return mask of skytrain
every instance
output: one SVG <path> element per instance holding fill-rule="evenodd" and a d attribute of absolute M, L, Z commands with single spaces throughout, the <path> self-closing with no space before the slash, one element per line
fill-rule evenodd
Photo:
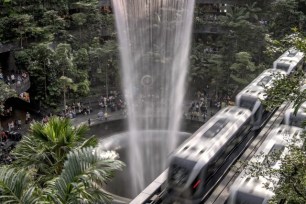
<path fill-rule="evenodd" d="M 286 148 L 286 144 L 291 141 L 292 143 L 294 140 L 296 146 L 300 147 L 302 146 L 301 137 L 303 133 L 303 129 L 299 127 L 290 126 L 286 125 L 281 125 L 273 129 L 260 147 L 255 154 L 255 156 L 250 160 L 266 168 L 270 168 L 275 170 L 280 168 L 281 163 L 280 159 L 288 154 L 288 149 Z M 261 176 L 257 177 L 252 177 L 244 170 L 238 177 L 233 184 L 231 188 L 229 197 L 226 203 L 229 204 L 266 204 L 269 200 L 274 194 L 272 190 L 278 182 L 278 176 L 276 175 L 268 180 L 268 179 Z"/>
<path fill-rule="evenodd" d="M 261 155 L 260 165 L 264 165 L 268 168 L 276 169 L 280 167 L 280 161 L 278 160 L 266 162 L 266 159 L 277 150 L 280 157 L 285 155 L 289 152 L 285 148 L 285 144 L 293 140 L 298 147 L 302 147 L 301 136 L 299 135 L 303 134 L 303 122 L 306 121 L 306 101 L 300 105 L 300 106 L 296 112 L 293 106 L 293 102 L 290 106 L 286 111 L 284 115 L 283 123 L 280 127 L 274 128 L 259 149 L 255 155 L 252 160 L 255 161 Z M 256 178 L 248 176 L 244 171 L 238 176 L 231 188 L 229 197 L 226 203 L 229 204 L 238 204 L 242 203 L 249 204 L 264 204 L 268 203 L 269 199 L 274 195 L 273 191 L 268 189 L 263 186 L 267 185 L 273 189 L 273 183 L 262 177 Z M 274 185 L 278 180 L 277 176 L 276 178 L 272 178 L 274 181 Z M 302 86 L 301 91 L 305 90 L 306 86 Z"/>
<path fill-rule="evenodd" d="M 273 69 L 277 69 L 285 71 L 287 75 L 291 74 L 292 73 L 298 69 L 302 69 L 304 64 L 304 53 L 297 50 L 298 49 L 292 48 L 288 50 L 277 59 L 273 64 Z"/>
<path fill-rule="evenodd" d="M 270 112 L 266 110 L 264 106 L 262 105 L 262 101 L 267 99 L 265 92 L 265 88 L 271 88 L 273 85 L 273 81 L 282 77 L 286 77 L 286 72 L 282 70 L 274 69 L 268 69 L 264 71 L 246 87 L 240 92 L 236 95 L 235 105 L 241 108 L 247 108 L 252 112 L 251 121 L 252 127 L 254 131 L 260 128 L 268 118 L 270 114 Z"/>
<path fill-rule="evenodd" d="M 285 76 L 289 75 L 303 65 L 304 58 L 299 56 L 305 56 L 301 53 L 294 49 L 290 49 L 273 63 L 274 68 L 265 70 L 236 96 L 235 102 L 235 106 L 224 108 L 217 113 L 187 140 L 175 150 L 171 156 L 167 180 L 168 194 L 176 203 L 182 203 L 187 204 L 192 203 L 200 203 L 211 191 L 222 178 L 227 171 L 245 149 L 256 135 L 254 130 L 260 130 L 268 120 L 273 112 L 266 110 L 261 101 L 269 100 L 265 94 L 265 87 L 269 88 L 273 87 L 273 81 Z M 280 62 L 290 65 L 288 68 L 281 67 Z M 284 61 L 280 59 L 293 59 Z"/>

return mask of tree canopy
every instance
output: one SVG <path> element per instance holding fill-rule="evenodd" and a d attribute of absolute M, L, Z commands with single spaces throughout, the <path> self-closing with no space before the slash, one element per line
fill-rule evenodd
<path fill-rule="evenodd" d="M 77 127 L 72 127 L 70 119 L 63 119 L 56 117 L 52 117 L 48 122 L 44 124 L 37 122 L 33 123 L 30 128 L 30 132 L 23 138 L 13 151 L 14 160 L 12 164 L 0 167 L 0 189 L 1 193 L 0 198 L 0 203 L 60 203 L 64 204 L 69 203 L 110 203 L 111 197 L 103 191 L 103 185 L 114 176 L 115 171 L 119 170 L 123 167 L 123 163 L 117 159 L 118 155 L 116 153 L 104 152 L 97 152 L 95 149 L 97 142 L 94 136 L 88 138 L 84 137 L 88 127 L 84 125 Z"/>

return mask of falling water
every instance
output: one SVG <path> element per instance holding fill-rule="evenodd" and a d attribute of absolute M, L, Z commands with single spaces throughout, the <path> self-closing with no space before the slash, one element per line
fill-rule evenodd
<path fill-rule="evenodd" d="M 176 135 L 179 129 L 182 112 L 182 107 L 183 97 L 185 93 L 185 85 L 188 63 L 188 57 L 190 45 L 194 3 L 194 0 L 113 0 L 113 5 L 115 13 L 117 29 L 120 45 L 123 87 L 128 109 L 130 146 L 129 165 L 133 180 L 132 192 L 136 195 L 151 181 L 165 168 L 168 155 L 177 145 L 177 139 Z M 161 151 L 161 157 L 157 159 L 153 149 L 149 152 L 150 147 L 145 153 L 141 153 L 141 145 L 147 136 L 141 130 L 168 130 L 167 140 L 155 151 Z M 144 172 L 143 161 L 150 165 L 149 169 Z"/>

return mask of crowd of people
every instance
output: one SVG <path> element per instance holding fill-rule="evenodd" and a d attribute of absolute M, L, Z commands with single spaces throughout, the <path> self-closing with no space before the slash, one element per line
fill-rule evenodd
<path fill-rule="evenodd" d="M 8 117 L 12 116 L 13 110 L 14 109 L 10 106 L 11 107 L 6 107 L 2 104 L 1 103 L 1 108 L 2 112 L 1 110 L 1 116 L 4 117 Z"/>
<path fill-rule="evenodd" d="M 185 118 L 189 119 L 194 120 L 206 121 L 211 117 L 219 110 L 229 105 L 233 105 L 233 103 L 228 95 L 224 96 L 217 96 L 219 95 L 210 96 L 206 91 L 200 92 L 200 91 L 196 93 L 196 97 L 195 98 L 190 104 L 186 113 L 185 114 Z"/>
<path fill-rule="evenodd" d="M 87 116 L 91 115 L 94 111 L 98 111 L 97 115 L 97 119 L 100 120 L 106 120 L 110 117 L 109 113 L 112 112 L 121 111 L 126 114 L 125 107 L 125 103 L 121 95 L 116 91 L 110 91 L 110 93 L 106 95 L 101 95 L 101 96 L 97 101 L 83 102 L 72 102 L 71 104 L 67 104 L 63 110 L 59 113 L 57 115 L 61 117 L 64 117 L 72 119 L 76 118 L 79 116 Z M 45 118 L 49 116 L 45 116 L 43 120 L 46 121 L 48 120 Z M 91 124 L 91 120 L 92 119 L 88 120 L 88 124 Z"/>
<path fill-rule="evenodd" d="M 22 134 L 21 134 L 17 132 L 10 131 L 6 131 L 2 130 L 1 132 L 0 130 L 0 164 L 10 164 L 14 159 L 10 153 L 12 149 L 14 149 L 18 141 L 19 142 L 22 138 Z"/>
<path fill-rule="evenodd" d="M 12 71 L 8 74 L 3 74 L 2 69 L 0 66 L 0 80 L 2 80 L 8 84 L 8 85 L 17 84 L 15 85 L 20 86 L 23 81 L 27 79 L 28 79 L 28 73 L 25 71 L 20 70 Z"/>

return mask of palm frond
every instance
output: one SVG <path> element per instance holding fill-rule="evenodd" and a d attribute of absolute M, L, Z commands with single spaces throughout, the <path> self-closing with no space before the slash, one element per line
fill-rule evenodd
<path fill-rule="evenodd" d="M 1 190 L 0 198 L 0 202 L 4 204 L 9 203 L 22 203 L 33 204 L 40 200 L 41 197 L 38 195 L 37 190 L 30 178 L 30 175 L 23 170 L 18 170 L 14 168 L 2 167 L 0 170 L 0 192 Z"/>
<path fill-rule="evenodd" d="M 98 201 L 104 203 L 108 203 L 110 200 L 110 196 L 105 193 L 101 188 L 102 184 L 113 177 L 115 170 L 119 170 L 123 167 L 123 163 L 115 159 L 110 157 L 97 154 L 92 147 L 86 147 L 88 148 L 77 149 L 69 153 L 68 157 L 64 164 L 64 168 L 60 176 L 52 181 L 48 183 L 48 187 L 46 191 L 50 198 L 54 201 L 61 203 L 75 203 L 81 201 L 83 202 L 94 203 Z"/>

